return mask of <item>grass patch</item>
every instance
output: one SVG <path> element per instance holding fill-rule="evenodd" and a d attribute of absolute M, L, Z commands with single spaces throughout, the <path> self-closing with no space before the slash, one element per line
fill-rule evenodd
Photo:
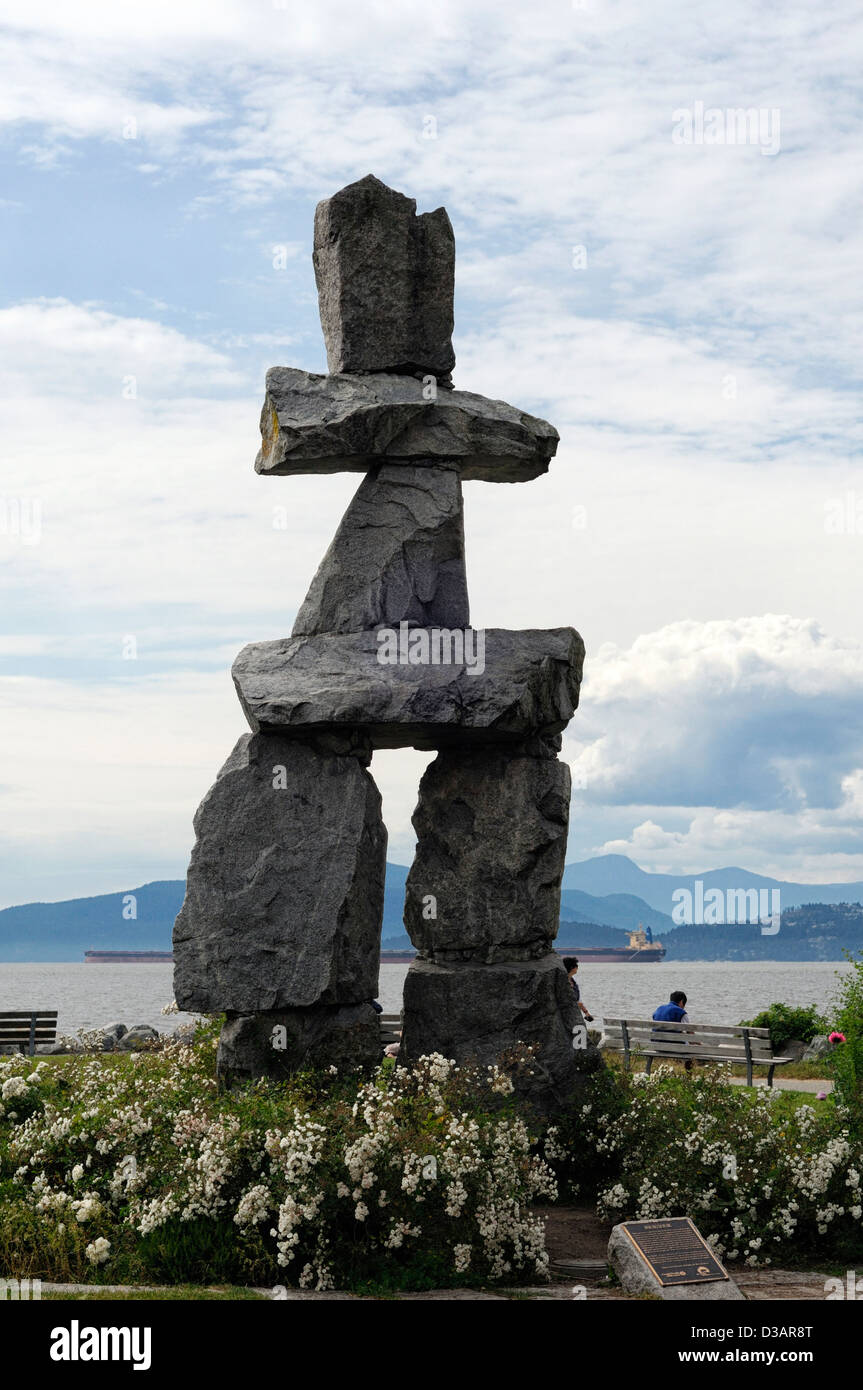
<path fill-rule="evenodd" d="M 69 1292 L 49 1289 L 42 1292 L 41 1301 L 96 1302 L 133 1301 L 271 1301 L 268 1296 L 255 1290 L 239 1286 L 227 1286 L 207 1287 L 199 1285 L 186 1284 L 168 1287 L 119 1290 L 94 1288 L 78 1292 Z"/>

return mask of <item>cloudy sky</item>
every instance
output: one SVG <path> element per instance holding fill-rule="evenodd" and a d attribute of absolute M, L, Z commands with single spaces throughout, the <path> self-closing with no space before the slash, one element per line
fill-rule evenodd
<path fill-rule="evenodd" d="M 6 0 L 0 57 L 0 259 L 0 580 L 4 621 L 0 643 L 0 905 L 104 892 L 186 872 L 193 811 L 244 726 L 228 667 L 244 642 L 285 635 L 358 478 L 259 478 L 253 471 L 265 369 L 274 363 L 326 370 L 310 255 L 315 202 L 369 171 L 417 200 L 420 212 L 446 204 L 457 236 L 456 383 L 548 417 L 562 433 L 550 474 L 528 486 L 465 485 L 469 577 L 474 626 L 577 626 L 589 650 L 582 704 L 564 742 L 575 780 L 568 859 L 627 852 L 647 869 L 690 872 L 731 863 L 793 879 L 863 878 L 863 483 L 860 398 L 863 15 L 845 3 L 696 6 L 662 0 L 473 0 L 412 7 L 358 0 L 151 0 L 145 5 Z M 408 751 L 375 756 L 394 860 L 410 862 L 416 783 L 427 757 Z"/>

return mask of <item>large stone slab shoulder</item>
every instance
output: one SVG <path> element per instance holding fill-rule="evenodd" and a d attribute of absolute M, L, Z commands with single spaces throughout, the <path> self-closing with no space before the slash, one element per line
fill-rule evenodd
<path fill-rule="evenodd" d="M 529 481 L 546 472 L 560 440 L 557 431 L 548 422 L 502 402 L 464 391 L 440 391 L 427 400 L 422 383 L 402 375 L 320 375 L 284 366 L 268 370 L 261 419 L 262 445 L 255 462 L 257 473 L 287 475 L 367 470 L 383 461 L 416 463 L 446 461 L 457 463 L 463 480 L 476 479 L 493 482 Z"/>
<path fill-rule="evenodd" d="M 405 627 L 404 633 L 386 630 L 282 639 L 245 646 L 234 661 L 233 678 L 245 714 L 252 729 L 305 736 L 321 731 L 355 730 L 378 748 L 413 747 L 422 749 L 500 741 L 518 742 L 533 734 L 555 735 L 565 727 L 577 707 L 584 652 L 583 643 L 575 629 L 454 631 Z M 384 661 L 396 644 L 406 660 Z"/>

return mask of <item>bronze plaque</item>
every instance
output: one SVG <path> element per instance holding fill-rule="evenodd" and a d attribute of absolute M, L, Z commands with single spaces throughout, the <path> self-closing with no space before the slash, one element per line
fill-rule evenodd
<path fill-rule="evenodd" d="M 662 1286 L 728 1280 L 729 1276 L 720 1263 L 712 1249 L 702 1237 L 689 1216 L 623 1223 L 623 1229 Z"/>

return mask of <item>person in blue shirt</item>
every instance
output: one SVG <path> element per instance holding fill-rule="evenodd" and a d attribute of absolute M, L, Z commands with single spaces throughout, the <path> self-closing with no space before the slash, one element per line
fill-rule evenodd
<path fill-rule="evenodd" d="M 687 996 L 681 991 L 675 991 L 670 994 L 669 1002 L 658 1007 L 652 1015 L 653 1020 L 679 1022 L 690 1022 L 686 1012 Z"/>
<path fill-rule="evenodd" d="M 658 1007 L 651 1016 L 654 1021 L 663 1022 L 686 1023 L 690 1021 L 686 1011 L 687 997 L 683 991 L 673 991 L 670 995 L 669 1002 Z M 674 1043 L 685 1047 L 689 1044 L 676 1030 L 656 1028 L 652 1033 L 651 1040 L 661 1042 L 665 1044 Z M 690 1070 L 692 1066 L 692 1059 L 687 1059 L 684 1064 L 686 1070 Z"/>

